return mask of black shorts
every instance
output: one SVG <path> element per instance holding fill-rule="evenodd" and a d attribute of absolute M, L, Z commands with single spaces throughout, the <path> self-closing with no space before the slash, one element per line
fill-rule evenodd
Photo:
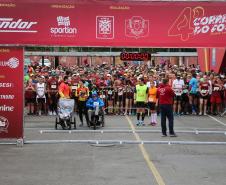
<path fill-rule="evenodd" d="M 25 102 L 28 103 L 35 103 L 35 98 L 29 98 L 25 99 Z"/>
<path fill-rule="evenodd" d="M 174 101 L 181 101 L 182 97 L 181 99 L 181 96 L 175 96 L 174 99 Z"/>
<path fill-rule="evenodd" d="M 156 103 L 154 102 L 148 102 L 148 106 L 150 110 L 156 110 Z"/>
<path fill-rule="evenodd" d="M 136 107 L 139 108 L 146 108 L 145 102 L 136 102 Z"/>
<path fill-rule="evenodd" d="M 192 96 L 192 98 L 199 98 L 199 97 L 198 93 L 190 93 L 190 96 Z"/>
<path fill-rule="evenodd" d="M 118 96 L 117 102 L 118 101 L 119 102 L 123 101 L 123 96 Z"/>
<path fill-rule="evenodd" d="M 46 99 L 44 98 L 38 98 L 36 99 L 37 103 L 46 103 Z"/>
<path fill-rule="evenodd" d="M 209 95 L 203 96 L 200 94 L 200 99 L 202 99 L 207 100 L 209 97 Z"/>

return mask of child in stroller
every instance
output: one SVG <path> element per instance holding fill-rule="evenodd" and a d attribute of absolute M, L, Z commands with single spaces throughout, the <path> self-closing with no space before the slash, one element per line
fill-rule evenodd
<path fill-rule="evenodd" d="M 86 107 L 88 108 L 89 116 L 91 117 L 90 122 L 90 126 L 93 126 L 94 130 L 96 129 L 96 126 L 98 126 L 102 125 L 103 128 L 104 124 L 104 114 L 103 110 L 104 104 L 103 100 L 99 98 L 97 93 L 95 91 L 92 93 L 92 97 L 88 99 L 88 101 L 86 103 Z"/>
<path fill-rule="evenodd" d="M 57 125 L 59 124 L 61 125 L 63 129 L 71 129 L 71 124 L 74 124 L 74 128 L 76 128 L 76 122 L 75 118 L 76 117 L 72 118 L 72 114 L 74 109 L 74 99 L 59 98 L 58 109 L 58 116 L 56 118 L 56 123 L 55 127 L 57 130 Z"/>

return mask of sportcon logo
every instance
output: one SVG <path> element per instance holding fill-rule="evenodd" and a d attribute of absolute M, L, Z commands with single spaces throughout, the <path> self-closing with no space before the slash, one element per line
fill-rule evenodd
<path fill-rule="evenodd" d="M 0 18 L 0 32 L 20 32 L 31 33 L 35 33 L 38 31 L 36 30 L 32 30 L 32 26 L 36 25 L 38 23 L 36 22 L 23 21 L 22 19 L 15 20 L 15 22 L 13 18 Z"/>
<path fill-rule="evenodd" d="M 71 27 L 70 17 L 69 16 L 67 17 L 59 16 L 58 15 L 57 20 L 58 27 L 51 27 L 50 30 L 51 34 L 53 34 L 55 36 L 75 36 L 77 33 L 77 29 L 75 27 Z"/>

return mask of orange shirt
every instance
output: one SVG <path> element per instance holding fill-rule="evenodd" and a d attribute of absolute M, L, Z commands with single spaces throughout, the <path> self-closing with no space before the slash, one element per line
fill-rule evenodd
<path fill-rule="evenodd" d="M 65 82 L 62 82 L 59 87 L 59 93 L 62 98 L 70 98 L 71 89 L 70 89 L 69 85 L 64 83 Z"/>
<path fill-rule="evenodd" d="M 81 101 L 86 101 L 89 95 L 89 89 L 86 87 L 79 87 L 76 92 L 77 96 L 78 96 L 78 100 Z"/>
<path fill-rule="evenodd" d="M 150 86 L 148 93 L 148 101 L 151 102 L 156 102 L 157 100 L 157 88 L 156 87 L 152 87 L 152 89 Z"/>

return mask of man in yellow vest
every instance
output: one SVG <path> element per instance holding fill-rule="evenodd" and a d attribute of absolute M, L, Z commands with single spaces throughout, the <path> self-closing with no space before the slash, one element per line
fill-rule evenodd
<path fill-rule="evenodd" d="M 142 78 L 140 78 L 138 82 L 138 85 L 136 85 L 134 97 L 134 103 L 136 104 L 137 110 L 137 126 L 142 126 L 146 125 L 144 123 L 145 113 L 145 109 L 148 98 L 148 89 L 147 85 L 144 84 L 144 79 Z M 140 116 L 143 119 L 141 120 L 140 121 Z"/>

